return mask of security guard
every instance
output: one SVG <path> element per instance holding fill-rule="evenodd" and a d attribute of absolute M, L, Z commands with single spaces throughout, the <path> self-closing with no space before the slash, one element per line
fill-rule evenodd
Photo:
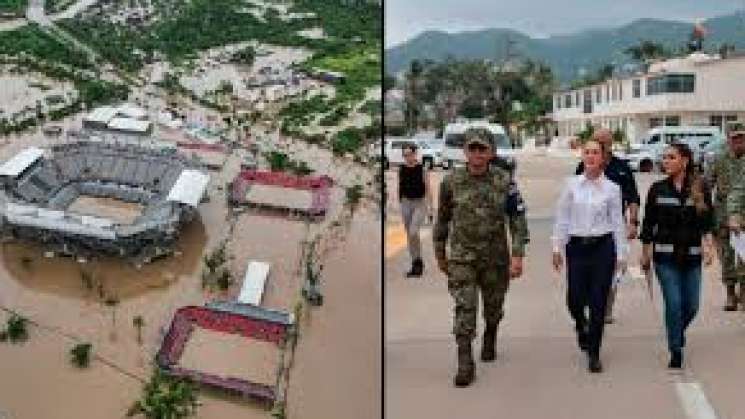
<path fill-rule="evenodd" d="M 509 173 L 489 163 L 493 156 L 493 147 L 490 134 L 483 130 L 472 130 L 466 133 L 464 152 L 467 162 L 466 167 L 456 169 L 444 178 L 440 186 L 438 214 L 433 233 L 434 249 L 439 268 L 448 276 L 448 289 L 455 302 L 453 330 L 458 348 L 458 367 L 454 382 L 457 387 L 465 387 L 473 382 L 475 371 L 471 345 L 476 333 L 479 290 L 483 301 L 483 313 L 486 324 L 482 343 L 481 360 L 486 362 L 493 361 L 496 356 L 497 325 L 503 316 L 503 305 L 510 279 L 522 276 L 522 263 L 525 247 L 528 241 L 528 233 L 524 204 L 514 180 Z M 508 246 L 507 228 L 510 232 L 511 252 Z M 449 254 L 445 251 L 449 240 Z"/>
<path fill-rule="evenodd" d="M 734 212 L 729 212 L 727 206 L 728 196 L 732 195 L 732 187 L 741 179 L 745 162 L 745 132 L 739 131 L 729 133 L 728 149 L 717 156 L 707 170 L 705 176 L 709 187 L 715 190 L 713 200 L 715 219 L 715 229 L 722 274 L 722 280 L 726 288 L 726 301 L 724 311 L 733 311 L 737 309 L 738 299 L 743 310 L 745 310 L 745 268 L 737 265 L 734 250 L 729 242 L 730 230 L 728 226 L 730 215 L 739 215 L 737 205 L 733 206 Z M 739 299 L 736 292 L 736 286 L 739 282 L 740 286 Z"/>

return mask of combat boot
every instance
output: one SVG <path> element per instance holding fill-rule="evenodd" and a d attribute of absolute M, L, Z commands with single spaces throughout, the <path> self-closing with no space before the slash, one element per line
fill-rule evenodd
<path fill-rule="evenodd" d="M 406 274 L 406 277 L 409 278 L 416 277 L 420 277 L 423 273 L 424 266 L 421 258 L 418 258 L 413 260 L 411 268 Z"/>
<path fill-rule="evenodd" d="M 727 296 L 726 301 L 724 308 L 725 311 L 732 311 L 737 310 L 738 300 L 734 284 L 727 284 L 726 287 Z"/>
<path fill-rule="evenodd" d="M 483 336 L 482 343 L 481 360 L 485 362 L 490 362 L 495 360 L 496 356 L 496 348 L 497 328 L 497 324 L 487 324 Z"/>
<path fill-rule="evenodd" d="M 457 387 L 467 387 L 473 382 L 475 374 L 475 367 L 472 353 L 471 342 L 469 341 L 462 341 L 458 343 L 457 355 L 458 353 L 458 366 L 456 375 L 454 379 L 454 385 Z"/>

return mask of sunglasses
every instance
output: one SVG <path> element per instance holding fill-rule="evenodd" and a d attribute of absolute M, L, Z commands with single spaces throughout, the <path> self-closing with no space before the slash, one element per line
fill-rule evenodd
<path fill-rule="evenodd" d="M 468 151 L 473 152 L 486 152 L 488 149 L 488 147 L 482 144 L 476 143 L 472 143 L 467 146 Z"/>

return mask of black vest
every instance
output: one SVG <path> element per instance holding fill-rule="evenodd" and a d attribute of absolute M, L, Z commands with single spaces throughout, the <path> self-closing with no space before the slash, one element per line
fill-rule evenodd
<path fill-rule="evenodd" d="M 418 164 L 412 168 L 405 165 L 400 166 L 399 173 L 399 198 L 419 199 L 424 198 L 425 194 L 424 172 L 424 168 L 422 164 Z"/>

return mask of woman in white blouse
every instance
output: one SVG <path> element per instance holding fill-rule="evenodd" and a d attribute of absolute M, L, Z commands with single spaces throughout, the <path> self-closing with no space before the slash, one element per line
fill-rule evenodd
<path fill-rule="evenodd" d="M 567 293 L 567 304 L 571 315 L 574 320 L 580 349 L 587 352 L 589 370 L 596 373 L 603 371 L 599 356 L 601 347 L 607 298 L 616 269 L 625 269 L 626 243 L 620 187 L 603 175 L 604 151 L 601 144 L 591 139 L 583 145 L 582 158 L 585 168 L 584 173 L 569 177 L 559 199 L 552 239 L 553 245 L 553 265 L 556 272 L 560 271 L 563 264 L 562 252 L 566 253 L 568 282 Z M 585 313 L 585 307 L 589 307 L 589 320 Z"/>

